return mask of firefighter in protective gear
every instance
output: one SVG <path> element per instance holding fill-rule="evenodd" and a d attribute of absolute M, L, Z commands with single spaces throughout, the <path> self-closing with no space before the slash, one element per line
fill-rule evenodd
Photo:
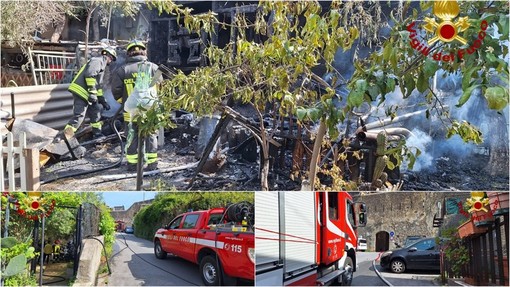
<path fill-rule="evenodd" d="M 112 61 L 116 61 L 117 54 L 114 48 L 110 47 L 106 47 L 101 50 L 101 55 L 90 59 L 78 72 L 72 81 L 68 89 L 73 95 L 74 100 L 73 107 L 73 116 L 64 129 L 71 129 L 74 133 L 81 125 L 86 115 L 89 116 L 94 138 L 103 136 L 101 130 L 102 126 L 101 117 L 101 113 L 102 109 L 109 110 L 110 106 L 106 101 L 103 95 L 102 83 L 104 74 L 106 68 Z"/>
<path fill-rule="evenodd" d="M 144 67 L 144 71 L 149 70 L 152 75 L 143 75 L 147 77 L 151 77 L 156 74 L 158 67 L 157 65 L 147 60 L 147 55 L 146 46 L 140 40 L 135 40 L 130 42 L 126 48 L 127 52 L 127 59 L 125 64 L 116 70 L 112 80 L 112 91 L 114 98 L 123 106 L 127 99 L 132 93 L 135 87 L 135 82 L 137 77 L 143 76 L 139 75 L 140 67 Z M 138 159 L 138 127 L 136 124 L 136 119 L 132 119 L 129 113 L 124 113 L 125 131 L 128 132 L 127 124 L 131 122 L 133 130 L 133 137 L 127 148 L 126 157 L 128 164 L 128 171 L 135 171 L 138 161 L 143 159 Z M 157 169 L 158 160 L 157 149 L 157 133 L 153 133 L 146 137 L 145 142 L 145 154 L 147 166 L 146 170 L 153 170 Z"/>

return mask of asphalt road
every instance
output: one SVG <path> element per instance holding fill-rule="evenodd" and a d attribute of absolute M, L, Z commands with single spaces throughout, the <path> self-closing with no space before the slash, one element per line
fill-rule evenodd
<path fill-rule="evenodd" d="M 379 262 L 376 262 L 375 267 L 386 280 L 393 286 L 436 286 L 434 279 L 439 277 L 438 272 L 418 271 L 406 272 L 402 274 L 396 274 L 384 269 L 380 267 Z M 387 286 L 377 275 L 371 262 L 378 256 L 378 252 L 357 252 L 358 265 L 358 269 L 354 274 L 352 285 L 355 286 Z"/>
<path fill-rule="evenodd" d="M 117 233 L 114 248 L 113 255 L 110 261 L 110 266 L 113 272 L 106 281 L 108 286 L 202 286 L 198 266 L 194 264 L 179 258 L 170 256 L 163 260 L 157 259 L 154 255 L 152 242 L 147 240 L 138 238 L 131 234 Z M 378 256 L 378 252 L 358 252 L 358 269 L 354 274 L 352 285 L 355 286 L 387 286 L 377 275 L 371 262 Z M 435 272 L 407 272 L 403 274 L 395 274 L 381 268 L 376 261 L 376 267 L 385 279 L 390 282 L 393 286 L 435 286 L 434 279 L 440 276 Z"/>
<path fill-rule="evenodd" d="M 378 256 L 378 252 L 357 252 L 357 261 L 358 268 L 356 272 L 354 273 L 354 277 L 352 282 L 352 286 L 387 286 L 377 275 L 374 270 L 372 266 L 372 261 Z"/>
<path fill-rule="evenodd" d="M 161 260 L 156 258 L 153 251 L 153 246 L 152 242 L 147 240 L 138 238 L 131 234 L 117 233 L 113 254 L 110 265 L 112 273 L 107 280 L 107 286 L 196 286 L 203 285 L 199 274 L 198 265 L 170 255 L 165 259 Z"/>

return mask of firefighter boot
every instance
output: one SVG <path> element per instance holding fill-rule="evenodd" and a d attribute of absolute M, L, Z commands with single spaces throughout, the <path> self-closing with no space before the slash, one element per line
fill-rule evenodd
<path fill-rule="evenodd" d="M 153 171 L 158 169 L 158 162 L 155 162 L 148 164 L 146 168 L 144 169 L 147 171 Z"/>
<path fill-rule="evenodd" d="M 136 172 L 137 170 L 137 164 L 134 164 L 128 163 L 127 167 L 127 171 L 130 172 Z"/>

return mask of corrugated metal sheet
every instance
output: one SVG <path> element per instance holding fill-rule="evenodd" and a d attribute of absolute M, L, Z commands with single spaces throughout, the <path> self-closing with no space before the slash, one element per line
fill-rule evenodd
<path fill-rule="evenodd" d="M 285 229 L 283 233 L 295 236 L 294 238 L 286 238 L 291 240 L 285 241 L 284 273 L 292 272 L 300 269 L 311 268 L 316 262 L 316 254 L 315 213 L 314 198 L 315 194 L 312 192 L 284 192 L 284 203 Z"/>
<path fill-rule="evenodd" d="M 66 91 L 70 84 L 60 84 L 58 85 L 46 85 L 18 87 L 9 87 L 1 88 L 1 108 L 2 112 L 7 112 L 11 117 L 11 93 L 14 94 L 15 117 L 18 118 L 31 120 L 55 129 L 62 129 L 73 115 L 73 98 L 70 92 Z"/>
<path fill-rule="evenodd" d="M 259 271 L 258 266 L 269 263 L 279 263 L 280 259 L 280 233 L 279 210 L 278 192 L 261 192 L 255 194 L 255 206 L 260 208 L 260 212 L 257 208 L 257 215 L 255 223 L 256 227 L 259 228 L 256 232 L 255 244 L 257 269 Z M 273 268 L 275 266 L 271 264 L 269 267 Z"/>

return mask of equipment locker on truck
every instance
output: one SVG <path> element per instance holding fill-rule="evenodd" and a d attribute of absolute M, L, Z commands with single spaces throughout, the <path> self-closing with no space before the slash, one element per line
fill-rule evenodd
<path fill-rule="evenodd" d="M 254 216 L 253 205 L 245 202 L 230 205 L 226 208 L 217 208 L 206 210 L 188 212 L 178 216 L 163 228 L 158 229 L 154 237 L 154 250 L 156 258 L 163 259 L 170 253 L 199 265 L 200 273 L 204 284 L 208 286 L 236 284 L 237 279 L 243 279 L 253 283 L 254 277 L 254 239 L 253 224 Z"/>
<path fill-rule="evenodd" d="M 356 267 L 357 227 L 366 226 L 366 205 L 362 203 L 354 203 L 350 194 L 346 192 L 261 192 L 255 194 L 255 208 L 258 214 L 255 223 L 256 236 L 255 240 L 256 248 L 256 285 L 274 286 L 293 285 L 302 285 L 307 286 L 332 284 L 350 285 Z"/>

